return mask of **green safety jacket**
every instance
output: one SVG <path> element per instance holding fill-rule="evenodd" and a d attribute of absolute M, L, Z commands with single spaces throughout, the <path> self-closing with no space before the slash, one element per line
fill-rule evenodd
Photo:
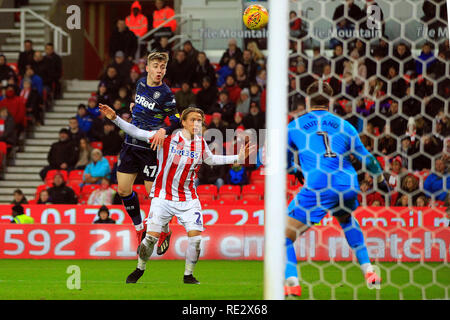
<path fill-rule="evenodd" d="M 34 218 L 31 217 L 24 214 L 22 214 L 13 218 L 16 224 L 33 224 L 34 222 Z"/>

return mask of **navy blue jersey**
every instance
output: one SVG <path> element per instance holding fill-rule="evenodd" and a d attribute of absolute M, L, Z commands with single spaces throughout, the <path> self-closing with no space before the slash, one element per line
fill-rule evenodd
<path fill-rule="evenodd" d="M 141 129 L 150 131 L 162 128 L 166 129 L 166 134 L 171 134 L 173 130 L 179 127 L 180 117 L 176 108 L 176 101 L 174 95 L 169 87 L 164 82 L 162 85 L 155 87 L 151 87 L 147 85 L 147 80 L 145 77 L 138 80 L 136 87 L 135 105 L 132 111 L 132 124 Z M 149 149 L 150 145 L 146 142 L 138 140 L 128 135 L 126 135 L 125 143 L 131 145 Z M 168 128 L 164 121 L 167 115 L 170 120 L 171 124 Z"/>

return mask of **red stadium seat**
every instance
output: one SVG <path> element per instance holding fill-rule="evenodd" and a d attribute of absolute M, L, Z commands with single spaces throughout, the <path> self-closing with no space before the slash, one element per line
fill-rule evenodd
<path fill-rule="evenodd" d="M 31 205 L 37 204 L 37 199 L 30 199 L 32 200 L 28 200 L 28 204 Z"/>
<path fill-rule="evenodd" d="M 82 170 L 72 170 L 69 174 L 68 178 L 68 182 L 71 183 L 81 183 L 83 180 L 83 175 L 84 171 Z"/>
<path fill-rule="evenodd" d="M 264 171 L 260 170 L 256 170 L 252 172 L 250 176 L 250 183 L 253 184 L 259 184 L 264 183 L 265 179 L 265 175 L 261 174 Z"/>
<path fill-rule="evenodd" d="M 41 191 L 49 188 L 49 185 L 45 184 L 41 185 L 39 185 L 36 189 L 35 195 L 35 199 L 38 200 L 39 198 L 39 194 L 40 196 Z"/>
<path fill-rule="evenodd" d="M 197 192 L 199 197 L 200 202 L 203 204 L 204 202 L 213 201 L 215 200 L 215 196 L 214 195 L 210 193 L 206 193 L 200 194 Z"/>
<path fill-rule="evenodd" d="M 85 184 L 81 189 L 81 195 L 88 195 L 94 191 L 95 190 L 100 188 L 100 185 L 98 184 Z"/>
<path fill-rule="evenodd" d="M 202 89 L 200 88 L 193 88 L 191 89 L 192 91 L 195 95 L 199 93 L 198 92 Z"/>
<path fill-rule="evenodd" d="M 249 194 L 257 194 L 261 196 L 265 195 L 264 194 L 264 185 L 262 184 L 247 184 L 249 185 L 244 185 L 242 191 L 242 195 Z"/>
<path fill-rule="evenodd" d="M 46 184 L 51 186 L 53 182 L 54 178 L 55 175 L 59 173 L 60 174 L 63 176 L 63 180 L 66 181 L 68 180 L 68 171 L 64 170 L 49 170 L 46 175 L 45 180 L 45 182 Z"/>
<path fill-rule="evenodd" d="M 210 122 L 211 124 L 212 119 L 212 115 L 209 115 L 205 114 L 205 122 L 206 126 L 209 126 Z"/>
<path fill-rule="evenodd" d="M 100 141 L 93 141 L 89 144 L 94 148 L 102 150 L 103 146 L 102 142 Z"/>
<path fill-rule="evenodd" d="M 79 197 L 81 192 L 81 188 L 79 183 L 75 182 L 69 182 L 69 184 L 67 186 L 71 188 L 75 193 L 77 197 Z"/>
<path fill-rule="evenodd" d="M 4 142 L 0 142 L 0 153 L 4 155 L 8 154 L 7 153 L 7 144 Z"/>
<path fill-rule="evenodd" d="M 262 195 L 255 193 L 244 193 L 243 191 L 242 196 L 242 200 L 253 201 L 257 201 L 262 200 Z"/>
<path fill-rule="evenodd" d="M 115 164 L 118 160 L 118 156 L 106 156 L 104 157 L 108 160 L 110 167 L 111 171 L 112 170 Z"/>
<path fill-rule="evenodd" d="M 241 187 L 237 185 L 223 185 L 220 189 L 218 194 L 220 200 L 224 200 L 239 199 L 239 198 L 241 191 Z"/>
<path fill-rule="evenodd" d="M 203 194 L 211 194 L 216 197 L 218 190 L 216 186 L 217 185 L 211 184 L 207 184 L 203 185 L 199 185 L 197 188 L 197 193 L 198 195 Z"/>
<path fill-rule="evenodd" d="M 140 193 L 145 194 L 146 196 L 147 192 L 145 186 L 146 185 L 140 184 L 142 185 L 138 184 L 137 185 L 133 185 L 133 191 L 134 191 L 139 194 Z"/>

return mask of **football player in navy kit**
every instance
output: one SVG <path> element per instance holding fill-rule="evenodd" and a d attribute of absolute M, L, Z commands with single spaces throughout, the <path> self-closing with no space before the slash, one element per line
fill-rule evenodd
<path fill-rule="evenodd" d="M 132 124 L 143 130 L 158 130 L 150 146 L 146 143 L 127 135 L 120 153 L 117 172 L 118 192 L 128 214 L 131 218 L 136 229 L 138 245 L 145 236 L 145 227 L 141 217 L 138 197 L 132 187 L 139 172 L 143 173 L 144 181 L 147 194 L 149 194 L 157 171 L 157 155 L 156 150 L 157 146 L 162 144 L 166 135 L 170 135 L 175 129 L 179 128 L 180 123 L 174 95 L 171 90 L 162 80 L 165 74 L 169 56 L 164 52 L 151 52 L 148 56 L 146 69 L 148 77 L 139 79 L 136 85 L 135 103 L 131 105 L 132 117 Z M 158 244 L 157 253 L 161 255 L 168 250 L 171 232 L 166 224 Z M 166 126 L 164 121 L 167 116 L 170 120 L 170 126 Z"/>

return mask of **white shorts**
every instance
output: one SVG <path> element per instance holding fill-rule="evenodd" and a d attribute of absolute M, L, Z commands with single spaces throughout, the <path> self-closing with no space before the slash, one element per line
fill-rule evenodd
<path fill-rule="evenodd" d="M 157 198 L 152 198 L 149 215 L 147 221 L 147 231 L 150 231 L 160 233 L 163 226 L 167 224 L 171 220 L 173 216 L 176 216 L 180 224 L 182 224 L 187 232 L 194 230 L 202 231 L 204 230 L 203 223 L 203 218 L 200 201 L 197 199 L 180 202 L 181 201 L 174 201 Z"/>

